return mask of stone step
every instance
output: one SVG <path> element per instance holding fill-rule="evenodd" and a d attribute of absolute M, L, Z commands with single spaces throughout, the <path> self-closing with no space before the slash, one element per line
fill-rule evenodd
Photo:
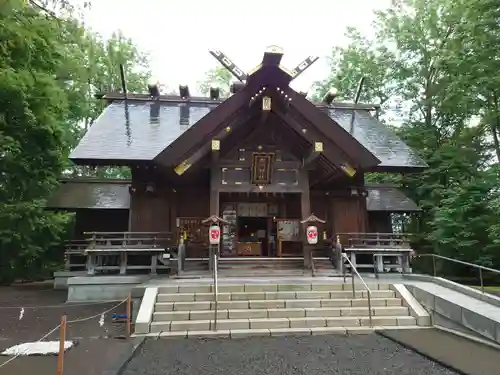
<path fill-rule="evenodd" d="M 228 292 L 218 293 L 218 301 L 238 301 L 261 300 L 294 299 L 348 299 L 353 297 L 353 291 L 334 291 L 330 292 L 326 291 L 292 291 L 288 292 Z M 157 302 L 182 302 L 205 301 L 214 301 L 214 294 L 211 292 L 203 292 L 199 293 L 183 293 L 161 294 L 157 295 Z M 374 290 L 371 294 L 371 298 L 395 298 L 395 292 L 388 290 Z M 367 298 L 368 291 L 356 291 L 354 295 L 358 298 Z"/>
<path fill-rule="evenodd" d="M 267 277 L 271 273 L 276 277 L 300 277 L 307 276 L 311 274 L 310 270 L 299 269 L 295 268 L 273 268 L 269 269 L 260 268 L 256 269 L 244 268 L 239 269 L 229 268 L 219 270 L 219 278 L 232 278 Z"/>
<path fill-rule="evenodd" d="M 355 299 L 343 298 L 341 299 L 295 299 L 287 300 L 283 299 L 259 300 L 253 300 L 241 301 L 235 300 L 218 302 L 218 309 L 223 310 L 252 309 L 300 308 L 310 308 L 355 307 L 368 307 L 368 299 Z M 215 306 L 215 302 L 211 301 L 203 301 L 185 302 L 156 302 L 155 307 L 155 312 L 168 311 L 212 310 Z M 371 298 L 372 307 L 387 306 L 402 306 L 402 301 L 398 298 L 393 297 L 389 298 Z"/>
<path fill-rule="evenodd" d="M 347 307 L 345 308 L 294 308 L 260 309 L 246 309 L 224 310 L 218 310 L 217 315 L 219 319 L 239 319 L 262 318 L 288 318 L 325 317 L 355 316 L 360 317 L 369 315 L 367 307 Z M 155 312 L 153 315 L 153 322 L 196 320 L 213 320 L 215 315 L 215 310 L 196 310 L 192 311 L 175 311 Z M 398 306 L 392 307 L 376 307 L 372 308 L 373 316 L 409 316 L 408 307 Z"/>
<path fill-rule="evenodd" d="M 299 328 L 311 328 L 336 327 L 340 328 L 369 326 L 370 322 L 368 317 L 304 317 L 300 318 L 262 318 L 240 319 L 225 319 L 217 321 L 217 330 L 254 329 L 276 329 Z M 182 321 L 152 322 L 150 325 L 150 333 L 156 333 L 174 331 L 206 331 L 214 329 L 215 322 L 212 320 L 186 320 Z M 376 326 L 416 326 L 416 318 L 409 316 L 372 316 L 372 324 Z"/>
<path fill-rule="evenodd" d="M 425 329 L 429 327 L 409 326 L 400 326 L 392 327 L 376 326 L 370 327 L 366 326 L 346 327 L 324 327 L 302 328 L 261 329 L 243 329 L 223 330 L 183 331 L 169 331 L 158 333 L 151 333 L 146 335 L 163 338 L 193 338 L 212 337 L 239 338 L 257 336 L 288 336 L 331 335 L 347 335 L 370 334 L 378 330 L 383 330 L 389 328 L 392 330 L 408 330 Z"/>
<path fill-rule="evenodd" d="M 219 284 L 218 289 L 218 293 L 243 292 L 271 292 L 294 291 L 352 291 L 352 283 L 317 283 L 311 284 L 307 283 L 301 284 L 272 284 L 238 284 L 234 285 L 228 284 Z M 178 285 L 160 286 L 157 294 L 186 293 L 208 293 L 213 291 L 211 284 L 192 284 L 188 285 Z M 374 284 L 368 284 L 368 286 L 372 291 L 381 290 L 390 290 L 389 285 L 380 283 Z M 356 283 L 355 288 L 356 291 L 360 291 L 364 289 L 363 285 Z"/>

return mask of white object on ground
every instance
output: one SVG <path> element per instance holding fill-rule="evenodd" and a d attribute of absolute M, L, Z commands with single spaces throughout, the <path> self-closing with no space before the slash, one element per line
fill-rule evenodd
<path fill-rule="evenodd" d="M 105 314 L 103 313 L 102 312 L 99 322 L 100 327 L 103 327 L 104 325 L 105 318 Z"/>
<path fill-rule="evenodd" d="M 13 346 L 8 348 L 1 353 L 1 355 L 11 356 L 22 355 L 20 356 L 39 355 L 51 355 L 59 353 L 59 341 L 42 341 L 38 342 L 33 342 L 25 343 Z M 66 352 L 76 344 L 72 341 L 65 341 L 64 346 Z"/>

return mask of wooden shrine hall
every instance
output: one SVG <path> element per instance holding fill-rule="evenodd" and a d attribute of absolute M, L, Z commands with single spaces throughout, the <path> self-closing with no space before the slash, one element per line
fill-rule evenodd
<path fill-rule="evenodd" d="M 69 210 L 76 213 L 74 240 L 69 255 L 77 255 L 100 246 L 134 249 L 152 272 L 165 267 L 156 248 L 171 249 L 182 243 L 185 247 L 184 258 L 202 260 L 208 258 L 208 230 L 204 220 L 214 214 L 226 222 L 222 229 L 221 258 L 303 258 L 305 267 L 310 267 L 312 254 L 337 243 L 345 246 L 386 247 L 403 240 L 392 233 L 391 214 L 418 212 L 417 205 L 401 191 L 392 186 L 365 184 L 364 175 L 370 172 L 395 173 L 415 173 L 427 167 L 421 158 L 377 119 L 379 105 L 358 103 L 363 81 L 352 103 L 337 102 L 334 90 L 327 95 L 322 103 L 312 103 L 305 95 L 292 89 L 289 84 L 318 58 L 308 57 L 291 71 L 281 65 L 282 50 L 274 45 L 265 52 L 260 64 L 247 75 L 219 51 L 211 51 L 212 55 L 233 74 L 237 82 L 231 86 L 231 95 L 221 100 L 218 88 L 211 88 L 209 97 L 193 97 L 186 86 L 179 86 L 179 96 L 161 95 L 157 85 L 150 85 L 147 94 L 128 93 L 123 75 L 123 91 L 102 95 L 108 105 L 69 156 L 75 164 L 89 166 L 126 166 L 131 168 L 131 180 L 108 180 L 76 179 L 62 181 L 59 189 L 48 203 L 49 208 Z M 312 246 L 305 241 L 305 224 L 312 214 L 320 234 L 319 244 Z M 118 261 L 109 267 L 122 273 L 142 268 L 136 264 L 128 268 Z M 138 245 L 145 243 L 149 252 L 140 253 Z M 173 250 L 171 257 L 181 256 Z"/>

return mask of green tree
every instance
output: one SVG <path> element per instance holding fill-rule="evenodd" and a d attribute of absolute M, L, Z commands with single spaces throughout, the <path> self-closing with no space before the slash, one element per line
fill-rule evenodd
<path fill-rule="evenodd" d="M 379 84 L 375 87 L 368 85 L 362 100 L 385 103 L 387 113 L 400 110 L 387 105 L 395 98 L 400 101 L 404 121 L 397 129 L 398 134 L 428 162 L 430 168 L 418 175 L 394 176 L 389 179 L 397 182 L 424 209 L 417 220 L 412 220 L 410 228 L 417 233 L 415 246 L 421 251 L 437 251 L 443 254 L 485 264 L 499 263 L 497 253 L 500 231 L 493 223 L 498 222 L 495 207 L 499 207 L 497 174 L 491 171 L 490 138 L 485 131 L 489 129 L 496 150 L 494 131 L 498 115 L 495 99 L 499 74 L 497 54 L 498 29 L 494 25 L 500 19 L 498 9 L 488 0 L 459 1 L 443 0 L 393 0 L 391 8 L 377 13 L 374 26 L 376 37 L 367 41 L 355 29 L 348 32 L 351 42 L 347 47 L 333 49 L 331 75 L 316 85 L 317 93 L 322 94 L 331 84 L 351 98 L 361 76 L 365 74 L 370 82 Z M 368 179 L 388 179 L 379 175 L 369 175 Z M 476 36 L 484 28 L 487 35 Z"/>
<path fill-rule="evenodd" d="M 69 115 L 67 89 L 55 78 L 61 66 L 67 66 L 65 31 L 66 23 L 46 16 L 19 0 L 14 0 L 2 5 L 0 16 L 0 109 L 0 148 L 1 152 L 0 167 L 2 178 L 0 185 L 0 282 L 5 283 L 20 277 L 33 276 L 34 270 L 39 270 L 42 262 L 47 266 L 50 260 L 42 257 L 61 243 L 71 219 L 69 215 L 44 210 L 44 201 L 56 185 L 63 168 L 67 149 L 65 142 L 65 122 Z"/>
<path fill-rule="evenodd" d="M 71 81 L 71 91 L 69 100 L 72 117 L 70 127 L 72 129 L 70 142 L 73 148 L 105 108 L 105 102 L 95 97 L 98 93 L 121 92 L 122 86 L 120 72 L 120 65 L 124 66 L 127 88 L 128 92 L 141 93 L 147 91 L 147 83 L 151 75 L 148 55 L 140 51 L 130 38 L 126 38 L 121 32 L 114 33 L 110 39 L 105 40 L 98 34 L 85 31 L 74 44 L 72 50 L 73 60 L 79 63 L 75 66 L 67 66 L 68 72 L 61 73 Z M 130 178 L 130 169 L 122 167 L 101 167 L 97 168 L 79 167 L 69 165 L 65 173 L 74 176 L 81 176 L 103 178 Z"/>
<path fill-rule="evenodd" d="M 227 69 L 219 65 L 218 67 L 211 69 L 205 73 L 204 79 L 198 83 L 198 87 L 200 92 L 204 95 L 208 95 L 211 87 L 217 87 L 220 89 L 220 93 L 221 97 L 228 97 L 230 92 L 230 88 L 233 78 L 232 73 Z"/>

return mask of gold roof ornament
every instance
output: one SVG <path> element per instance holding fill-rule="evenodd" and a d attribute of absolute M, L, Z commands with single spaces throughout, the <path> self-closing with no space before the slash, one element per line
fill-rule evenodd
<path fill-rule="evenodd" d="M 270 45 L 272 46 L 268 46 L 265 51 L 266 53 L 279 54 L 283 54 L 283 48 L 276 45 Z"/>

